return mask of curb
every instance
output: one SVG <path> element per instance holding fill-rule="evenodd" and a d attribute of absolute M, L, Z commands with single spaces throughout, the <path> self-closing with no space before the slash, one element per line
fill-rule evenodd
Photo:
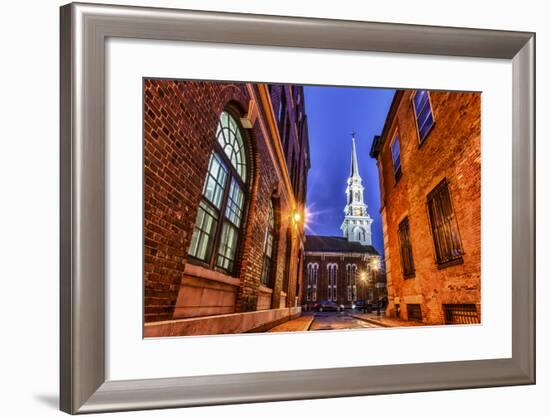
<path fill-rule="evenodd" d="M 301 329 L 289 330 L 278 331 L 274 330 L 274 329 L 280 326 L 282 326 L 292 320 L 288 320 L 280 324 L 275 326 L 268 330 L 266 331 L 269 332 L 273 333 L 284 332 L 302 332 L 309 331 L 310 328 L 313 322 L 314 318 L 312 315 L 309 321 L 305 322 Z"/>
<path fill-rule="evenodd" d="M 366 318 L 357 315 L 351 314 L 347 314 L 351 317 L 364 321 L 369 323 L 378 325 L 384 327 L 396 327 L 389 324 L 378 321 L 378 320 Z"/>
<path fill-rule="evenodd" d="M 314 320 L 314 315 L 312 315 L 311 317 L 311 321 L 310 319 L 309 323 L 304 331 L 310 331 L 310 329 Z"/>

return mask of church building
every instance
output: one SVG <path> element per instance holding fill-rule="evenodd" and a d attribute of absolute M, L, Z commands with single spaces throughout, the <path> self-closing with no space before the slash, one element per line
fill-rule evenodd
<path fill-rule="evenodd" d="M 355 134 L 352 134 L 352 141 L 350 171 L 346 189 L 346 202 L 344 210 L 344 218 L 341 226 L 342 236 L 328 236 L 306 235 L 304 271 L 304 287 L 302 303 L 310 308 L 320 301 L 331 301 L 350 309 L 357 300 L 368 302 L 378 301 L 383 292 L 377 290 L 384 285 L 384 276 L 381 272 L 381 256 L 372 245 L 371 228 L 373 220 L 368 213 L 367 206 L 364 201 L 364 188 L 358 167 L 355 139 Z"/>

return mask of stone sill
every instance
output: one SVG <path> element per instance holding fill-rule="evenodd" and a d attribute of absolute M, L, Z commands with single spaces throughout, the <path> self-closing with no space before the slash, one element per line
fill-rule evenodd
<path fill-rule="evenodd" d="M 192 264 L 187 262 L 184 269 L 184 274 L 200 278 L 223 283 L 238 287 L 240 284 L 240 279 L 224 274 L 220 272 L 209 269 L 201 266 Z"/>
<path fill-rule="evenodd" d="M 259 290 L 260 292 L 272 294 L 273 293 L 273 289 L 266 287 L 262 285 L 260 285 Z"/>

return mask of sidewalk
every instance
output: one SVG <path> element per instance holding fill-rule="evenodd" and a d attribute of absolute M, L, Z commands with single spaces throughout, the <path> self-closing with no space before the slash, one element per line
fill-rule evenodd
<path fill-rule="evenodd" d="M 283 323 L 272 328 L 267 332 L 287 332 L 304 331 L 308 331 L 314 319 L 314 315 L 304 315 L 297 318 Z"/>
<path fill-rule="evenodd" d="M 384 327 L 406 327 L 423 326 L 423 324 L 418 322 L 386 318 L 382 312 L 379 317 L 376 313 L 374 313 L 347 312 L 348 315 L 357 319 L 361 320 Z"/>

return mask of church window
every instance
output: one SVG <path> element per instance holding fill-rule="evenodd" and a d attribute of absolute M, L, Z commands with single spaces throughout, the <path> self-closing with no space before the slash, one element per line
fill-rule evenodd
<path fill-rule="evenodd" d="M 351 302 L 357 300 L 356 277 L 357 266 L 354 264 L 346 264 L 346 273 L 347 295 L 347 301 Z"/>
<path fill-rule="evenodd" d="M 317 284 L 318 270 L 319 266 L 318 263 L 308 263 L 307 268 L 307 282 L 306 297 L 307 301 L 317 301 Z"/>
<path fill-rule="evenodd" d="M 327 264 L 328 280 L 328 301 L 337 301 L 337 275 L 338 265 L 334 263 Z"/>

